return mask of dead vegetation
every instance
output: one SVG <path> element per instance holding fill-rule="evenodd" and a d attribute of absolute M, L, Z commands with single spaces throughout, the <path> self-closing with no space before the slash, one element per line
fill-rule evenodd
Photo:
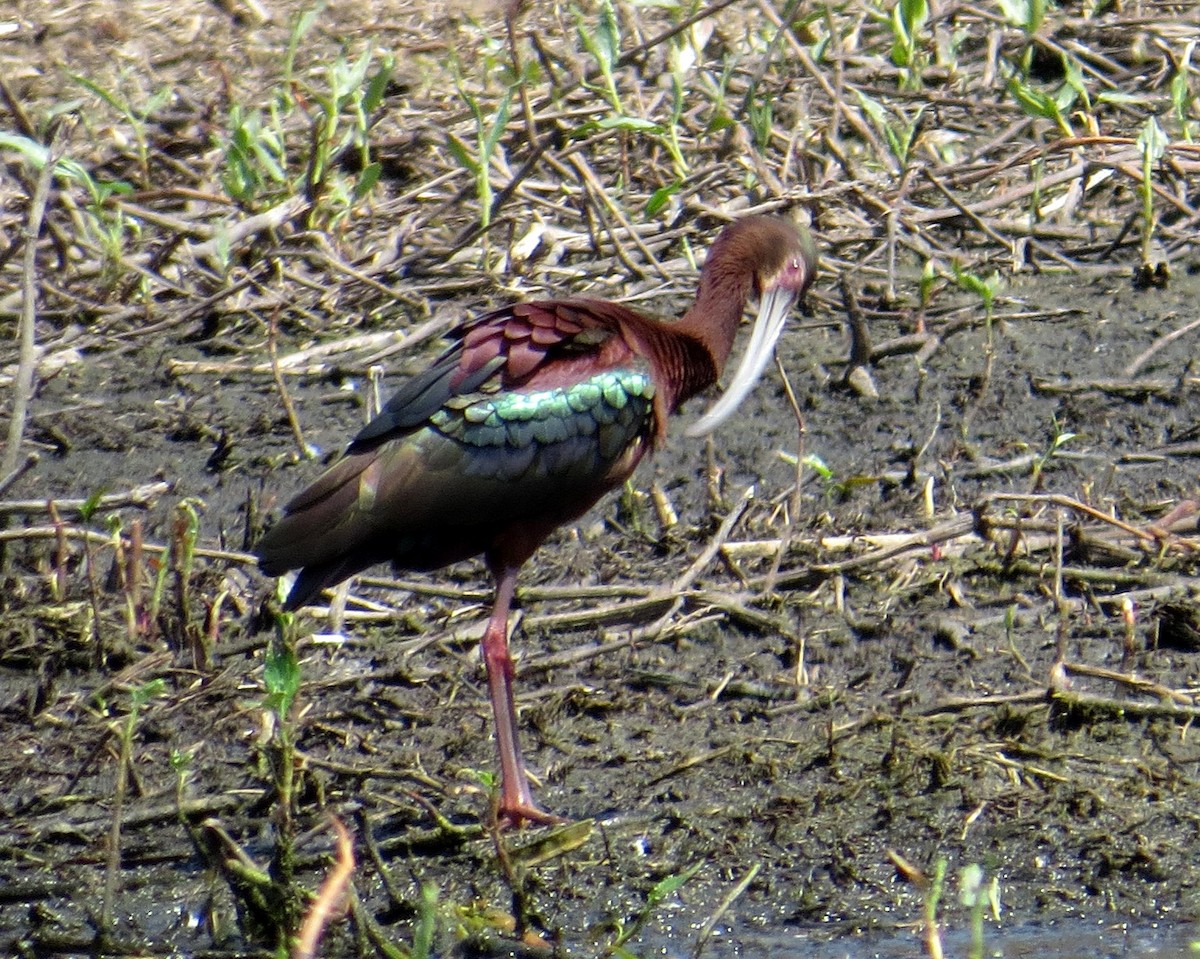
<path fill-rule="evenodd" d="M 630 956 L 666 939 L 714 956 L 719 921 L 856 930 L 919 915 L 925 890 L 893 884 L 894 859 L 984 864 L 1025 916 L 1095 909 L 1158 919 L 1196 916 L 1193 718 L 1197 709 L 1194 321 L 1186 314 L 1197 233 L 1194 6 L 870 3 L 831 7 L 738 0 L 698 6 L 578 4 L 503 11 L 385 3 L 311 8 L 289 3 L 74 5 L 22 1 L 0 15 L 0 330 L 7 438 L 0 478 L 4 596 L 0 608 L 6 879 L 0 942 L 17 955 L 290 949 L 369 955 L 498 948 Z M 656 305 L 686 299 L 703 242 L 730 216 L 788 209 L 813 223 L 826 276 L 812 300 L 797 409 L 729 439 L 731 450 L 686 450 L 604 512 L 606 530 L 569 534 L 522 594 L 535 755 L 566 811 L 622 814 L 531 840 L 488 835 L 484 757 L 471 635 L 484 596 L 445 576 L 397 583 L 364 577 L 341 614 L 349 638 L 272 639 L 249 549 L 275 496 L 298 485 L 294 466 L 361 414 L 330 395 L 399 371 L 463 312 L 513 297 L 585 292 Z M 1184 285 L 1144 331 L 1128 321 L 1148 300 Z M 1136 350 L 1106 363 L 1095 317 Z M 752 496 L 729 477 L 750 471 L 766 478 Z M 1036 410 L 1014 429 L 1004 417 L 1017 404 Z M 707 457 L 702 483 L 681 486 Z"/>

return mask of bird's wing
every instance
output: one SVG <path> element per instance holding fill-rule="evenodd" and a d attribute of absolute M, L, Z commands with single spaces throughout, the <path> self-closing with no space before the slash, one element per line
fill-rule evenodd
<path fill-rule="evenodd" d="M 642 365 L 620 334 L 620 318 L 628 311 L 608 302 L 583 299 L 521 303 L 494 311 L 450 333 L 456 342 L 425 371 L 410 378 L 389 400 L 376 417 L 353 439 L 348 451 L 362 450 L 425 425 L 438 410 L 456 398 L 508 391 L 536 391 L 539 385 L 556 382 L 568 384 L 580 380 L 586 371 Z"/>
<path fill-rule="evenodd" d="M 285 515 L 259 542 L 260 561 L 267 573 L 312 566 L 306 577 L 320 587 L 387 558 L 401 566 L 429 568 L 484 551 L 496 536 L 516 522 L 545 530 L 578 515 L 630 474 L 647 448 L 655 429 L 654 384 L 649 367 L 622 337 L 619 313 L 599 301 L 526 303 L 486 315 L 457 333 L 455 343 L 427 370 L 407 381 L 350 444 L 345 455 L 285 507 Z"/>

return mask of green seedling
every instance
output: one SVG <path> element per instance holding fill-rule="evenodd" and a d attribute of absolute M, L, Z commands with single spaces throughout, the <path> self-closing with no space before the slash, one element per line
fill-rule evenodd
<path fill-rule="evenodd" d="M 1077 433 L 1063 430 L 1056 417 L 1052 419 L 1052 434 L 1050 443 L 1043 453 L 1035 460 L 1031 469 L 1031 477 L 1032 489 L 1036 491 L 1041 489 L 1045 471 L 1051 461 L 1069 442 L 1077 437 Z"/>
<path fill-rule="evenodd" d="M 68 157 L 61 157 L 56 161 L 55 174 L 58 178 L 83 187 L 86 194 L 80 219 L 84 239 L 99 249 L 101 265 L 100 282 L 106 290 L 111 290 L 125 271 L 124 260 L 129 243 L 141 235 L 140 222 L 126 215 L 111 199 L 132 192 L 134 186 L 122 180 L 110 181 L 95 177 L 84 165 Z M 109 104 L 127 119 L 134 138 L 142 184 L 149 183 L 149 149 L 146 129 L 148 117 L 173 96 L 168 89 L 160 90 L 140 108 L 135 108 L 128 100 L 82 76 L 70 75 L 73 80 Z M 0 131 L 0 150 L 7 148 L 17 151 L 39 171 L 49 159 L 49 149 L 29 137 Z M 76 112 L 79 102 L 59 107 L 58 113 Z M 63 202 L 73 206 L 75 202 L 70 193 L 65 193 Z"/>
<path fill-rule="evenodd" d="M 682 872 L 671 874 L 655 884 L 647 895 L 646 902 L 632 921 L 627 924 L 620 920 L 617 921 L 616 936 L 612 943 L 604 950 L 603 955 L 615 957 L 619 959 L 636 959 L 635 955 L 625 947 L 643 928 L 661 904 L 669 897 L 677 892 L 700 871 L 704 863 L 697 863 Z"/>
<path fill-rule="evenodd" d="M 110 289 L 123 271 L 122 263 L 128 242 L 140 235 L 140 224 L 111 202 L 112 198 L 133 192 L 133 187 L 125 181 L 108 181 L 96 179 L 86 167 L 69 157 L 60 157 L 55 163 L 55 176 L 64 181 L 82 186 L 86 194 L 81 221 L 88 238 L 101 252 L 101 282 Z M 49 150 L 43 145 L 27 137 L 0 131 L 0 150 L 9 149 L 16 151 L 35 169 L 41 170 L 50 159 Z"/>
<path fill-rule="evenodd" d="M 291 614 L 281 613 L 276 623 L 276 630 L 264 664 L 264 686 L 266 693 L 263 706 L 275 717 L 283 739 L 291 739 L 290 714 L 300 687 L 301 674 L 298 660 L 289 638 L 294 619 Z"/>
<path fill-rule="evenodd" d="M 127 638 L 132 645 L 145 630 L 142 603 L 143 565 L 142 530 L 140 521 L 136 520 L 131 524 L 130 532 L 126 534 L 119 516 L 115 513 L 109 517 L 107 522 L 114 554 L 114 569 L 119 587 L 123 597 L 123 607 Z"/>
<path fill-rule="evenodd" d="M 222 186 L 228 196 L 242 206 L 248 208 L 254 208 L 260 199 L 271 190 L 281 190 L 288 182 L 287 170 L 288 162 L 286 141 L 276 103 L 272 105 L 269 123 L 260 110 L 246 110 L 236 102 L 230 109 L 225 139 L 222 144 L 224 152 L 224 167 L 220 177 Z"/>
<path fill-rule="evenodd" d="M 1044 21 L 1049 5 L 1049 0 L 998 0 L 998 5 L 1003 16 L 1010 25 L 1022 30 L 1029 38 L 1037 33 Z"/>
<path fill-rule="evenodd" d="M 813 470 L 824 483 L 829 485 L 834 483 L 834 474 L 831 468 L 826 464 L 822 458 L 815 454 L 808 454 L 803 459 L 803 465 L 807 468 Z M 781 454 L 785 461 L 791 460 L 790 465 L 795 465 L 795 458 L 789 455 Z"/>
<path fill-rule="evenodd" d="M 690 169 L 680 140 L 679 133 L 686 104 L 689 78 L 700 59 L 711 33 L 693 24 L 669 49 L 668 58 L 672 80 L 672 108 L 670 123 L 665 132 L 665 143 L 672 159 L 679 185 L 687 178 Z M 723 99 L 724 91 L 723 85 L 719 93 Z M 720 103 L 713 106 L 720 112 Z"/>
<path fill-rule="evenodd" d="M 146 131 L 150 117 L 174 98 L 173 90 L 165 86 L 156 91 L 141 106 L 135 106 L 118 91 L 106 89 L 91 79 L 77 74 L 67 73 L 69 78 L 102 100 L 121 115 L 127 122 L 133 134 L 142 187 L 148 187 L 151 183 L 149 164 L 149 142 Z"/>
<path fill-rule="evenodd" d="M 931 959 L 941 959 L 942 953 L 940 932 L 938 926 L 937 912 L 943 893 L 947 862 L 944 858 L 939 858 L 934 865 L 933 875 L 929 878 L 924 900 L 924 927 L 926 948 Z"/>
<path fill-rule="evenodd" d="M 991 277 L 987 279 L 982 278 L 973 273 L 963 270 L 956 262 L 953 267 L 954 278 L 956 282 L 962 289 L 978 295 L 984 307 L 986 322 L 990 325 L 993 315 L 995 295 L 1000 285 L 999 273 L 993 273 Z"/>
<path fill-rule="evenodd" d="M 1033 55 L 1033 39 L 1043 24 L 1049 5 L 1049 0 L 999 0 L 999 8 L 1006 21 L 1012 26 L 1022 30 L 1027 38 L 1020 59 L 1020 72 L 1023 77 L 1029 77 Z"/>
<path fill-rule="evenodd" d="M 413 935 L 413 943 L 409 959 L 429 959 L 433 956 L 434 938 L 437 926 L 438 888 L 432 883 L 427 882 L 421 884 L 418 910 Z"/>
<path fill-rule="evenodd" d="M 101 256 L 101 281 L 106 289 L 111 289 L 124 271 L 123 261 L 128 245 L 142 235 L 140 223 L 127 215 L 110 200 L 116 197 L 134 192 L 132 187 L 128 182 L 98 180 L 79 164 L 73 162 L 65 165 L 60 160 L 59 169 L 68 177 L 84 187 L 87 197 L 84 207 L 83 223 L 89 239 L 99 249 Z"/>
<path fill-rule="evenodd" d="M 229 197 L 244 207 L 253 208 L 267 192 L 282 191 L 288 182 L 288 151 L 284 120 L 296 109 L 295 89 L 297 85 L 295 74 L 295 58 L 301 42 L 312 27 L 320 11 L 319 6 L 299 13 L 293 23 L 282 68 L 282 82 L 273 92 L 266 115 L 259 109 L 248 110 L 235 102 L 230 108 L 225 135 L 219 142 L 224 154 L 224 163 L 220 178 L 223 187 Z"/>
<path fill-rule="evenodd" d="M 685 94 L 686 90 L 683 73 L 673 70 L 672 77 L 672 109 L 669 123 L 662 134 L 662 141 L 671 157 L 678 184 L 682 182 L 689 174 L 689 167 L 679 137 L 679 131 L 682 120 L 686 98 Z"/>
<path fill-rule="evenodd" d="M 1141 246 L 1142 263 L 1148 266 L 1151 261 L 1151 247 L 1157 224 L 1154 207 L 1154 195 L 1153 168 L 1165 155 L 1168 144 L 1167 139 L 1155 116 L 1151 116 L 1146 121 L 1136 141 L 1141 155 L 1141 177 L 1139 187 L 1142 200 L 1142 216 L 1143 226 Z"/>
<path fill-rule="evenodd" d="M 594 27 L 590 29 L 581 11 L 576 10 L 577 32 L 582 45 L 595 60 L 601 74 L 603 86 L 599 88 L 589 84 L 589 88 L 601 92 L 616 115 L 622 115 L 623 111 L 615 79 L 615 74 L 620 54 L 620 34 L 615 12 L 611 0 L 602 0 Z"/>
<path fill-rule="evenodd" d="M 275 842 L 269 873 L 287 913 L 282 924 L 288 930 L 297 930 L 302 914 L 301 896 L 295 884 L 295 852 L 296 752 L 293 707 L 301 685 L 301 672 L 293 637 L 294 618 L 291 613 L 276 614 L 275 630 L 266 650 L 263 673 L 264 695 L 263 706 L 272 716 L 271 735 L 264 747 L 264 754 L 274 794 Z"/>
<path fill-rule="evenodd" d="M 728 86 L 735 73 L 736 64 L 729 58 L 725 58 L 721 72 L 715 84 L 710 80 L 705 84 L 707 99 L 711 106 L 711 112 L 705 128 L 705 133 L 712 134 L 721 132 L 735 125 L 727 103 L 728 95 Z"/>
<path fill-rule="evenodd" d="M 1196 39 L 1190 39 L 1185 45 L 1183 54 L 1175 66 L 1170 85 L 1170 94 L 1174 115 L 1179 126 L 1181 139 L 1186 142 L 1192 142 L 1191 129 L 1191 116 L 1195 98 L 1188 81 L 1191 59 L 1196 43 Z"/>
<path fill-rule="evenodd" d="M 977 295 L 981 300 L 985 313 L 985 327 L 986 339 L 985 348 L 990 358 L 994 349 L 993 336 L 994 302 L 996 293 L 1000 286 L 1000 275 L 994 272 L 990 278 L 985 279 L 971 272 L 963 270 L 956 261 L 953 265 L 953 273 L 956 283 L 964 290 Z"/>
<path fill-rule="evenodd" d="M 293 615 L 279 612 L 265 655 L 261 706 L 272 717 L 268 739 L 258 742 L 258 769 L 272 794 L 273 855 L 266 870 L 244 849 L 217 819 L 209 818 L 197 824 L 184 812 L 189 770 L 194 757 L 191 752 L 173 751 L 170 762 L 175 772 L 180 819 L 200 854 L 225 879 L 237 909 L 238 933 L 265 943 L 275 956 L 291 956 L 310 896 L 295 882 L 296 834 L 294 819 L 297 761 L 293 709 L 301 684 L 301 674 L 292 639 Z"/>
<path fill-rule="evenodd" d="M 370 48 L 353 61 L 340 55 L 319 74 L 321 82 L 307 83 L 296 76 L 295 61 L 301 41 L 313 26 L 320 8 L 302 12 L 294 21 L 283 68 L 283 80 L 270 95 L 266 109 L 247 109 L 236 103 L 231 107 L 224 134 L 218 139 L 225 160 L 219 178 L 228 196 L 247 209 L 273 203 L 286 195 L 301 193 L 311 200 L 310 223 L 323 217 L 336 224 L 373 189 L 381 176 L 382 166 L 370 158 L 369 133 L 373 115 L 378 111 L 394 68 L 394 61 Z M 360 154 L 353 177 L 340 173 L 337 160 L 351 150 Z M 303 130 L 304 145 L 294 143 L 298 129 Z"/>
<path fill-rule="evenodd" d="M 617 502 L 617 520 L 638 538 L 650 538 L 645 509 L 646 497 L 632 480 L 626 480 L 623 486 Z"/>
<path fill-rule="evenodd" d="M 370 117 L 378 110 L 393 70 L 393 59 L 385 56 L 377 69 L 371 72 L 376 60 L 375 52 L 369 49 L 353 62 L 339 56 L 327 70 L 324 89 L 312 92 L 319 111 L 313 121 L 312 148 L 305 184 L 307 195 L 316 202 L 323 194 L 328 193 L 338 214 L 344 213 L 368 194 L 381 177 L 382 165 L 370 159 L 369 140 Z M 332 163 L 347 151 L 359 153 L 359 172 L 352 183 L 341 177 L 329 177 Z"/>
<path fill-rule="evenodd" d="M 1075 136 L 1068 118 L 1070 111 L 1079 97 L 1078 85 L 1066 81 L 1053 93 L 1048 93 L 1025 81 L 1014 72 L 1007 81 L 1007 89 L 1023 112 L 1030 117 L 1048 120 L 1054 123 L 1062 135 L 1068 137 Z"/>
<path fill-rule="evenodd" d="M 938 278 L 936 268 L 932 260 L 926 260 L 924 264 L 918 287 L 918 300 L 919 308 L 922 313 L 928 308 L 931 302 Z"/>
<path fill-rule="evenodd" d="M 856 488 L 872 484 L 876 480 L 870 476 L 856 475 L 839 480 L 834 472 L 818 454 L 806 454 L 800 462 L 804 467 L 812 470 L 820 480 L 827 500 L 843 499 L 851 495 Z M 787 465 L 795 467 L 798 461 L 796 455 L 779 449 L 776 454 Z"/>
<path fill-rule="evenodd" d="M 761 150 L 765 150 L 769 145 L 774 123 L 773 106 L 772 98 L 768 95 L 756 92 L 747 104 L 747 118 L 751 128 L 755 145 Z"/>
<path fill-rule="evenodd" d="M 172 530 L 176 608 L 181 632 L 181 637 L 192 650 L 196 667 L 201 668 L 208 663 L 207 652 L 199 647 L 192 613 L 193 603 L 193 576 L 195 549 L 199 533 L 199 517 L 193 501 L 185 500 L 178 504 L 172 526 Z"/>
<path fill-rule="evenodd" d="M 984 937 L 984 913 L 989 910 L 994 920 L 999 921 L 1000 909 L 998 879 L 994 876 L 985 885 L 983 868 L 976 864 L 971 864 L 959 871 L 959 894 L 961 903 L 968 908 L 970 916 L 970 944 L 967 959 L 984 959 L 985 954 Z"/>
<path fill-rule="evenodd" d="M 684 181 L 678 180 L 657 189 L 652 193 L 644 208 L 645 215 L 650 219 L 663 210 L 684 185 Z"/>
<path fill-rule="evenodd" d="M 1076 95 L 1075 103 L 1079 104 L 1083 112 L 1087 125 L 1092 130 L 1095 126 L 1091 97 L 1084 78 L 1082 66 L 1076 58 L 1063 55 L 1064 75 L 1063 86 L 1071 90 Z"/>
<path fill-rule="evenodd" d="M 978 395 L 982 396 L 990 384 L 995 358 L 994 327 L 994 305 L 995 295 L 1000 285 L 999 273 L 993 273 L 990 278 L 985 279 L 962 269 L 956 261 L 953 266 L 954 279 L 961 288 L 979 296 L 984 308 L 984 328 L 985 332 L 984 351 L 984 367 L 979 379 Z"/>
<path fill-rule="evenodd" d="M 177 810 L 186 826 L 187 822 L 184 812 L 191 770 L 199 746 L 194 746 L 185 750 L 174 748 L 170 750 L 168 760 L 170 766 L 176 777 L 176 794 Z"/>
<path fill-rule="evenodd" d="M 896 110 L 894 119 L 881 103 L 856 90 L 855 91 L 863 111 L 886 140 L 893 160 L 893 172 L 902 173 L 910 164 L 913 158 L 913 149 L 920 132 L 925 112 L 924 106 L 918 109 L 911 119 Z"/>
<path fill-rule="evenodd" d="M 923 72 L 928 62 L 927 43 L 924 35 L 929 13 L 928 0 L 898 0 L 892 8 L 891 21 L 893 40 L 891 58 L 894 65 L 899 68 L 901 90 L 916 90 L 921 88 L 923 81 Z"/>
<path fill-rule="evenodd" d="M 120 867 L 121 829 L 123 809 L 128 786 L 129 773 L 132 763 L 133 744 L 139 715 L 141 711 L 151 700 L 165 692 L 165 682 L 160 677 L 132 689 L 130 696 L 130 709 L 119 731 L 120 752 L 113 800 L 112 819 L 109 836 L 109 850 L 100 923 L 102 934 L 112 925 L 114 906 Z"/>
<path fill-rule="evenodd" d="M 447 145 L 461 166 L 472 174 L 479 203 L 480 227 L 485 230 L 490 224 L 493 214 L 493 192 L 490 179 L 490 163 L 498 149 L 509 119 L 515 88 L 510 86 L 501 98 L 490 118 L 481 105 L 480 99 L 467 89 L 460 74 L 456 69 L 455 82 L 459 93 L 470 109 L 475 121 L 475 147 L 473 151 L 452 132 L 447 131 Z"/>
<path fill-rule="evenodd" d="M 621 36 L 615 10 L 610 0 L 602 0 L 595 22 L 590 22 L 579 8 L 575 10 L 578 37 L 583 48 L 595 61 L 602 81 L 598 84 L 585 81 L 583 85 L 603 99 L 610 114 L 584 123 L 571 132 L 572 138 L 581 139 L 599 132 L 615 131 L 623 135 L 645 135 L 660 143 L 671 157 L 673 169 L 680 182 L 688 176 L 689 167 L 679 139 L 678 131 L 685 105 L 684 60 L 677 51 L 670 59 L 672 64 L 672 102 L 670 123 L 665 125 L 646 118 L 631 115 L 626 112 L 617 86 L 616 71 L 620 62 Z M 660 210 L 671 194 L 667 192 L 653 195 L 650 202 L 655 211 Z M 671 185 L 672 192 L 679 187 Z"/>
<path fill-rule="evenodd" d="M 288 104 L 291 105 L 290 92 L 296 81 L 295 68 L 296 55 L 304 38 L 311 30 L 323 9 L 324 4 L 318 4 L 307 10 L 302 11 L 296 16 L 289 34 L 288 42 L 282 67 L 283 93 L 289 97 Z"/>

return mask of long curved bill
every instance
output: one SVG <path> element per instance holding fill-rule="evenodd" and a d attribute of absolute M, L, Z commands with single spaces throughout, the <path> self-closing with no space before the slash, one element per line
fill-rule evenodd
<path fill-rule="evenodd" d="M 756 384 L 773 354 L 774 348 L 798 295 L 796 290 L 776 287 L 762 294 L 757 315 L 748 345 L 739 365 L 723 395 L 695 422 L 686 429 L 686 435 L 694 437 L 704 436 L 717 428 L 732 414 Z"/>

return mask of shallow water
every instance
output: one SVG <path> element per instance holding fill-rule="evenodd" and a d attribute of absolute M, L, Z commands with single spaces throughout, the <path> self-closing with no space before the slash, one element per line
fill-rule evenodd
<path fill-rule="evenodd" d="M 1193 944 L 1200 939 L 1200 930 L 1192 923 L 1165 924 L 1161 923 L 1131 924 L 1081 919 L 1057 922 L 1031 923 L 1021 925 L 989 924 L 984 931 L 984 956 L 993 959 L 1194 959 L 1200 952 Z M 843 936 L 828 941 L 821 930 L 777 930 L 745 929 L 714 932 L 700 954 L 703 959 L 730 959 L 748 957 L 799 957 L 806 959 L 918 959 L 929 954 L 919 929 L 884 935 Z M 969 931 L 954 929 L 942 934 L 942 947 L 947 959 L 960 959 L 970 953 L 971 939 Z M 637 954 L 686 959 L 696 954 L 694 945 L 681 950 L 677 943 L 647 941 Z"/>
<path fill-rule="evenodd" d="M 990 924 L 985 930 L 983 955 L 989 959 L 1183 959 L 1195 959 L 1200 953 L 1200 929 L 1190 922 L 1171 925 L 1158 923 L 1136 924 L 1080 919 L 1013 926 Z M 699 955 L 704 959 L 740 959 L 746 957 L 803 957 L 807 959 L 917 959 L 928 955 L 920 930 L 884 935 L 874 934 L 825 940 L 819 931 L 744 930 L 713 935 Z M 943 954 L 950 959 L 960 959 L 970 953 L 970 936 L 967 930 L 950 930 L 942 935 Z M 695 955 L 694 945 L 680 951 L 677 944 L 648 942 L 637 954 L 685 959 Z"/>

